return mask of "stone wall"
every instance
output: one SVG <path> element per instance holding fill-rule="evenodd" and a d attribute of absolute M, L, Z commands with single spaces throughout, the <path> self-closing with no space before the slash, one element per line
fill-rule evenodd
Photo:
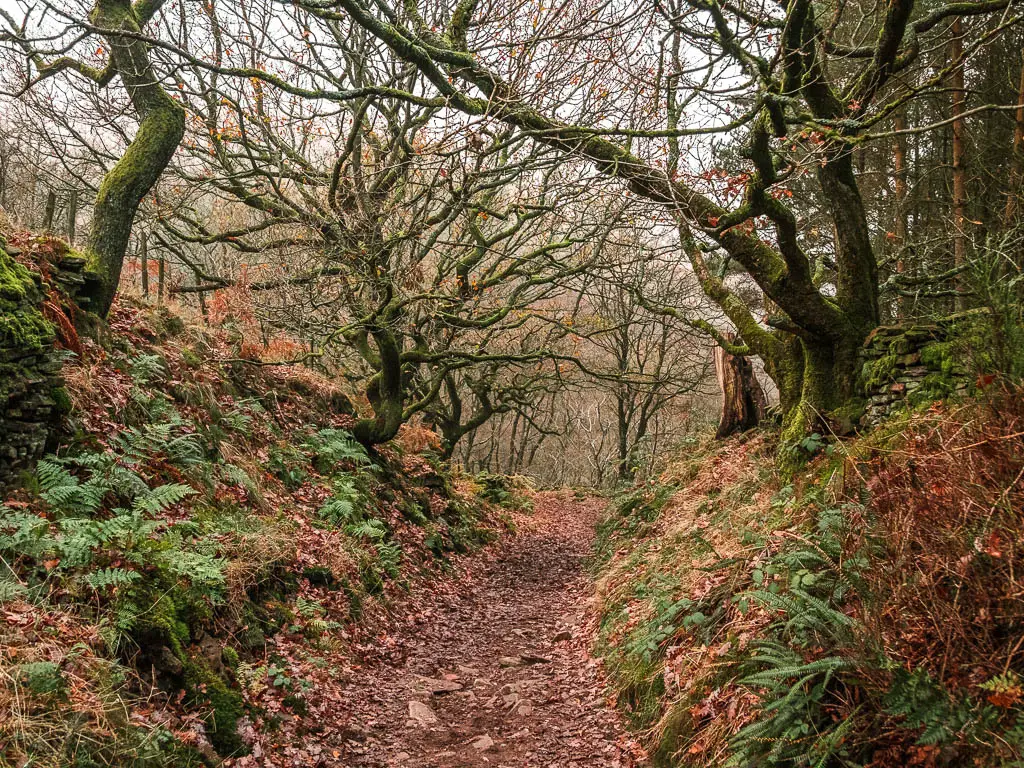
<path fill-rule="evenodd" d="M 56 346 L 56 331 L 43 312 L 44 291 L 40 274 L 25 267 L 14 258 L 22 252 L 0 238 L 0 487 L 17 482 L 21 473 L 34 465 L 54 439 L 67 403 L 61 372 L 63 355 Z M 95 278 L 87 271 L 85 260 L 60 247 L 42 266 L 48 281 L 66 296 L 64 303 L 77 307 L 88 307 L 89 296 L 95 285 Z"/>
<path fill-rule="evenodd" d="M 862 353 L 861 388 L 867 400 L 865 412 L 861 421 L 863 426 L 877 425 L 898 409 L 950 396 L 967 394 L 974 383 L 967 362 L 964 328 L 978 324 L 984 313 L 970 312 L 954 315 L 931 322 L 904 326 L 882 326 L 873 331 L 866 341 Z"/>
<path fill-rule="evenodd" d="M 60 376 L 61 361 L 56 351 L 54 330 L 42 315 L 41 306 L 43 297 L 40 277 L 16 262 L 4 244 L 0 243 L 0 487 L 16 480 L 20 472 L 31 467 L 44 451 L 57 413 L 57 393 L 62 383 Z"/>

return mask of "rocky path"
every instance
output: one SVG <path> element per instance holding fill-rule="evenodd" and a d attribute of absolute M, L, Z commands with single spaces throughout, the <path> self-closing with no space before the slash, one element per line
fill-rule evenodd
<path fill-rule="evenodd" d="M 570 494 L 540 494 L 534 514 L 517 519 L 518 532 L 474 559 L 467 573 L 418 594 L 416 608 L 384 643 L 389 651 L 348 679 L 345 694 L 350 714 L 341 759 L 350 766 L 448 768 L 491 766 L 502 768 L 591 768 L 636 766 L 639 753 L 607 700 L 599 663 L 587 654 L 593 643 L 592 629 L 586 625 L 586 603 L 593 590 L 583 564 L 591 546 L 595 521 L 604 503 L 598 499 L 576 499 Z"/>

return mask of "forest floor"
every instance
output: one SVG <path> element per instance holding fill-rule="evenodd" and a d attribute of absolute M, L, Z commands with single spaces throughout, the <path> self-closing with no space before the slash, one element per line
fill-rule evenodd
<path fill-rule="evenodd" d="M 590 655 L 596 631 L 587 605 L 594 589 L 585 565 L 593 543 L 595 525 L 607 501 L 564 493 L 539 493 L 532 513 L 516 516 L 517 533 L 463 560 L 457 578 L 440 578 L 415 590 L 401 616 L 397 618 L 364 666 L 345 677 L 345 707 L 350 713 L 341 759 L 348 766 L 448 768 L 487 766 L 514 768 L 625 768 L 642 764 L 642 752 L 628 734 L 608 694 L 600 662 Z"/>

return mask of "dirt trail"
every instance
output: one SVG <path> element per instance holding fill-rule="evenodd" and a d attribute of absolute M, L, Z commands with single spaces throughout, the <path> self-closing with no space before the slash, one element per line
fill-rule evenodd
<path fill-rule="evenodd" d="M 350 766 L 448 768 L 483 766 L 513 768 L 634 767 L 637 751 L 613 708 L 607 703 L 599 664 L 587 654 L 593 642 L 592 629 L 586 626 L 586 603 L 593 591 L 583 564 L 592 544 L 594 523 L 604 504 L 600 499 L 576 499 L 570 494 L 543 494 L 538 497 L 534 514 L 517 519 L 518 532 L 473 560 L 468 571 L 458 579 L 418 593 L 416 610 L 389 637 L 387 654 L 352 676 L 346 690 L 350 712 L 343 759 Z"/>

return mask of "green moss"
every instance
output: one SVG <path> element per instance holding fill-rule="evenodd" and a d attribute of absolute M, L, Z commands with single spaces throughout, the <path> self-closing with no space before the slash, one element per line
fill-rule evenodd
<path fill-rule="evenodd" d="M 54 336 L 53 326 L 43 317 L 39 307 L 43 297 L 29 270 L 17 262 L 0 248 L 0 344 L 18 347 L 27 351 L 41 350 L 52 344 Z"/>
<path fill-rule="evenodd" d="M 840 434 L 848 434 L 852 432 L 855 425 L 859 423 L 865 412 L 866 408 L 866 401 L 862 398 L 857 397 L 852 399 L 847 403 L 836 409 L 831 414 L 832 420 L 836 422 L 838 426 L 837 432 Z"/>
<path fill-rule="evenodd" d="M 130 592 L 126 600 L 137 608 L 132 634 L 143 643 L 161 642 L 169 647 L 176 657 L 181 658 L 191 641 L 189 626 L 175 598 L 174 591 L 159 591 L 158 587 L 151 591 L 141 587 Z"/>
<path fill-rule="evenodd" d="M 957 345 L 955 341 L 929 343 L 921 349 L 921 364 L 933 371 L 940 372 L 948 376 L 953 374 L 958 365 Z"/>
<path fill-rule="evenodd" d="M 865 363 L 861 372 L 862 385 L 865 391 L 871 391 L 894 381 L 896 373 L 899 354 L 891 350 L 890 353 Z"/>
<path fill-rule="evenodd" d="M 137 613 L 132 633 L 142 647 L 167 646 L 175 658 L 181 662 L 181 683 L 188 699 L 195 703 L 209 704 L 212 716 L 207 725 L 207 731 L 211 742 L 220 755 L 226 755 L 243 753 L 244 747 L 237 732 L 237 721 L 244 713 L 242 698 L 238 692 L 232 690 L 224 679 L 209 667 L 209 663 L 188 649 L 192 639 L 189 626 L 200 612 L 183 593 L 175 589 L 161 591 L 159 585 L 151 585 L 148 589 L 138 588 L 130 595 L 131 603 L 148 608 Z"/>
<path fill-rule="evenodd" d="M 241 695 L 236 691 L 230 689 L 224 679 L 213 671 L 204 660 L 196 656 L 189 656 L 183 659 L 185 689 L 188 696 L 194 701 L 207 703 L 211 711 L 210 718 L 206 725 L 207 734 L 214 747 L 221 756 L 237 755 L 246 751 L 237 730 L 237 722 L 244 714 L 244 705 Z"/>
<path fill-rule="evenodd" d="M 922 381 L 921 385 L 907 396 L 906 400 L 908 405 L 913 407 L 936 401 L 951 396 L 956 392 L 958 381 L 954 376 L 941 372 L 929 373 Z"/>
<path fill-rule="evenodd" d="M 265 611 L 265 615 L 264 622 L 271 628 L 280 629 L 286 627 L 295 622 L 295 614 L 292 608 L 287 604 L 279 600 L 268 600 L 262 606 Z"/>
<path fill-rule="evenodd" d="M 784 478 L 790 478 L 805 465 L 811 455 L 802 448 L 801 444 L 809 435 L 817 419 L 816 411 L 802 400 L 797 405 L 784 415 L 779 441 L 779 448 L 776 458 L 776 465 Z"/>
<path fill-rule="evenodd" d="M 239 653 L 233 648 L 229 646 L 225 646 L 222 651 L 222 659 L 225 665 L 234 672 L 238 668 L 240 661 Z"/>
<path fill-rule="evenodd" d="M 51 396 L 54 402 L 57 412 L 61 415 L 66 415 L 70 413 L 72 409 L 72 402 L 66 390 L 63 386 L 55 387 L 51 390 Z"/>
<path fill-rule="evenodd" d="M 182 360 L 189 368 L 200 368 L 203 364 L 203 359 L 194 351 L 186 347 L 182 349 L 181 354 Z"/>
<path fill-rule="evenodd" d="M 152 316 L 157 327 L 155 328 L 160 338 L 165 339 L 173 338 L 184 333 L 186 327 L 184 321 L 177 315 L 165 307 L 157 307 L 153 312 Z"/>
<path fill-rule="evenodd" d="M 422 506 L 412 498 L 403 497 L 398 504 L 399 510 L 404 518 L 416 525 L 421 526 L 425 526 L 429 521 L 428 517 L 424 514 Z"/>

